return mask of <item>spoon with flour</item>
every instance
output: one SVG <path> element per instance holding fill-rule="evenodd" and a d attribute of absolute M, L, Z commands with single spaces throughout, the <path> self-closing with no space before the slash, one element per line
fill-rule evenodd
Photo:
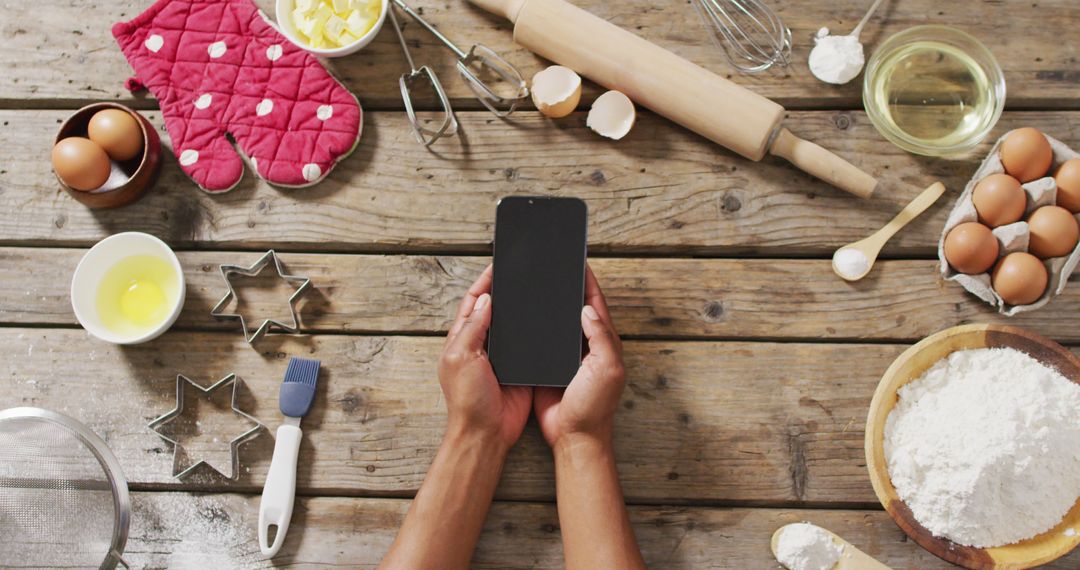
<path fill-rule="evenodd" d="M 849 35 L 829 35 L 829 28 L 821 28 L 816 35 L 815 44 L 809 56 L 809 67 L 814 76 L 824 82 L 834 84 L 846 84 L 860 74 L 865 62 L 864 49 L 859 38 L 865 25 L 884 0 L 876 0 L 862 19 Z"/>
<path fill-rule="evenodd" d="M 880 251 L 891 237 L 937 201 L 945 191 L 945 185 L 936 181 L 916 197 L 882 228 L 868 237 L 840 248 L 834 254 L 832 262 L 833 271 L 842 278 L 848 281 L 858 281 L 869 273 Z"/>
<path fill-rule="evenodd" d="M 888 566 L 884 565 L 838 536 L 823 528 L 812 524 L 803 522 L 782 526 L 772 535 L 771 546 L 773 554 L 782 565 L 790 570 L 891 570 Z"/>

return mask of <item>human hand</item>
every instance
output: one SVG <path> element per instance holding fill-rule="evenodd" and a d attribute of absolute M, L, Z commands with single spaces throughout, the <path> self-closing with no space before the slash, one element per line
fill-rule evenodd
<path fill-rule="evenodd" d="M 583 330 L 588 341 L 589 350 L 578 371 L 566 389 L 543 387 L 535 388 L 534 407 L 541 430 L 546 440 L 553 448 L 577 436 L 608 446 L 611 444 L 614 417 L 625 383 L 625 373 L 622 358 L 622 344 L 613 326 L 604 296 L 591 269 L 587 267 L 586 273 L 585 302 L 581 316 Z"/>
<path fill-rule="evenodd" d="M 528 419 L 532 397 L 532 388 L 519 386 L 500 386 L 490 364 L 485 347 L 485 341 L 491 318 L 491 288 L 494 269 L 489 265 L 468 291 L 461 303 L 454 323 L 450 329 L 439 365 L 439 379 L 446 400 L 448 413 L 448 434 L 492 438 L 507 451 L 518 440 Z"/>

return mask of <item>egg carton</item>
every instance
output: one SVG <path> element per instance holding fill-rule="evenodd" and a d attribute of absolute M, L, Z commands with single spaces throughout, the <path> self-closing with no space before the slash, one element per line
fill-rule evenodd
<path fill-rule="evenodd" d="M 962 223 L 977 221 L 977 214 L 972 199 L 973 187 L 984 178 L 990 175 L 1005 172 L 999 156 L 999 149 L 1010 132 L 999 138 L 965 187 L 950 213 L 939 240 L 938 249 L 941 276 L 946 280 L 959 282 L 965 289 L 997 309 L 999 313 L 1008 316 L 1040 308 L 1064 290 L 1070 276 L 1080 261 L 1080 244 L 1067 256 L 1042 260 L 1049 274 L 1048 285 L 1042 296 L 1033 303 L 1025 305 L 1009 305 L 993 290 L 989 274 L 968 275 L 954 271 L 946 260 L 944 252 L 944 237 L 956 226 Z M 1028 252 L 1029 228 L 1025 220 L 994 228 L 992 232 L 999 242 L 1001 256 L 1015 252 Z M 1057 187 L 1052 174 L 1021 185 L 1028 197 L 1024 218 L 1039 206 L 1056 205 Z M 1051 174 L 1063 161 L 1080 157 L 1078 153 L 1057 139 L 1046 135 L 1053 152 Z M 1075 216 L 1080 222 L 1080 214 Z"/>

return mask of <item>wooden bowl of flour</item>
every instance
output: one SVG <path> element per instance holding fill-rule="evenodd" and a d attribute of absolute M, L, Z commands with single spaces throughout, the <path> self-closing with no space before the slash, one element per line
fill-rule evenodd
<path fill-rule="evenodd" d="M 899 527 L 914 541 L 933 554 L 949 562 L 974 570 L 1024 569 L 1048 563 L 1067 554 L 1080 543 L 1080 500 L 1058 525 L 1045 533 L 1019 543 L 996 548 L 978 548 L 959 545 L 947 539 L 936 537 L 916 520 L 907 505 L 901 500 L 892 484 L 884 454 L 884 436 L 886 419 L 897 403 L 897 389 L 920 377 L 934 364 L 954 351 L 984 348 L 1012 348 L 1023 352 L 1058 371 L 1073 382 L 1080 383 L 1080 358 L 1055 342 L 1017 327 L 998 325 L 974 324 L 950 328 L 927 337 L 901 354 L 886 371 L 874 394 L 867 420 L 865 436 L 865 453 L 871 481 L 878 499 Z"/>

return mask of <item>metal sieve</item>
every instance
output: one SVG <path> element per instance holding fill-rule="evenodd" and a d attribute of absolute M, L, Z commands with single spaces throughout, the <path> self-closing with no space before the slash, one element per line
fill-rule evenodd
<path fill-rule="evenodd" d="M 119 564 L 127 568 L 122 556 L 128 533 L 131 507 L 127 484 L 118 461 L 103 440 L 81 423 L 67 416 L 40 408 L 20 407 L 0 411 L 0 538 L 0 567 L 87 567 L 114 568 Z"/>

